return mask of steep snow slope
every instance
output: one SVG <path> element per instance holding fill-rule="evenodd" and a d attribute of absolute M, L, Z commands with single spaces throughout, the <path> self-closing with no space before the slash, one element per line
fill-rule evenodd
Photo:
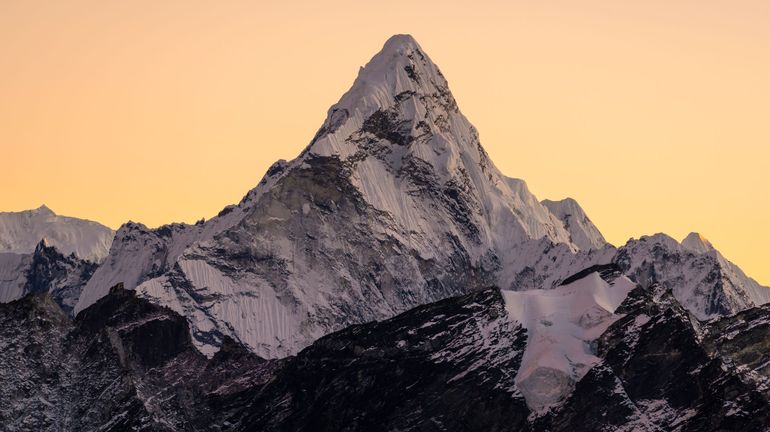
<path fill-rule="evenodd" d="M 228 207 L 220 216 L 198 226 L 174 225 L 152 230 L 137 224 L 127 224 L 118 231 L 110 256 L 89 282 L 75 310 L 82 310 L 105 294 L 108 287 L 118 282 L 189 317 L 197 344 L 206 352 L 212 353 L 223 334 L 232 336 L 268 358 L 293 353 L 326 333 L 354 323 L 386 318 L 411 307 L 495 284 L 514 288 L 523 280 L 539 282 L 568 275 L 572 270 L 552 271 L 557 262 L 583 266 L 597 255 L 595 251 L 575 259 L 578 250 L 564 224 L 533 196 L 522 181 L 506 178 L 497 170 L 480 145 L 477 132 L 459 110 L 443 76 L 411 36 L 394 36 L 360 72 L 351 89 L 329 110 L 328 117 L 308 147 L 293 162 L 279 162 L 269 169 L 263 181 L 237 206 Z"/>
<path fill-rule="evenodd" d="M 583 250 L 598 249 L 605 248 L 608 244 L 599 230 L 588 217 L 580 205 L 573 198 L 567 198 L 560 201 L 543 200 L 542 204 L 551 211 L 551 213 L 564 223 L 565 229 L 570 233 L 570 237 L 573 243 Z"/>
<path fill-rule="evenodd" d="M 770 288 L 762 286 L 748 276 L 734 264 L 729 261 L 699 234 L 694 233 L 689 235 L 680 243 L 666 234 L 658 234 L 651 236 L 644 236 L 637 240 L 633 239 L 619 249 L 614 259 L 631 278 L 646 288 L 658 283 L 671 290 L 678 301 L 698 318 L 702 320 L 732 314 L 750 307 L 770 302 Z"/>
<path fill-rule="evenodd" d="M 19 212 L 0 212 L 0 252 L 7 252 L 21 254 L 32 253 L 39 242 L 44 238 L 53 246 L 66 255 L 74 253 L 80 258 L 95 262 L 99 262 L 108 254 L 114 234 L 112 230 L 98 223 L 75 218 L 57 215 L 44 205 L 37 209 Z"/>

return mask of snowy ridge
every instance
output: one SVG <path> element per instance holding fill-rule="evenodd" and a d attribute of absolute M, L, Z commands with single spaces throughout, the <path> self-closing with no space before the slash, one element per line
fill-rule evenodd
<path fill-rule="evenodd" d="M 54 246 L 65 255 L 74 253 L 80 258 L 99 263 L 108 253 L 114 234 L 112 230 L 96 222 L 69 217 L 57 215 L 44 205 L 37 209 L 18 212 L 0 212 L 0 252 L 7 252 L 21 254 L 32 253 L 41 239 L 46 239 L 50 245 Z"/>
<path fill-rule="evenodd" d="M 614 259 L 631 278 L 644 287 L 649 287 L 656 283 L 672 290 L 674 296 L 679 302 L 699 319 L 704 320 L 731 314 L 758 305 L 770 302 L 770 289 L 759 284 L 734 264 L 728 260 L 699 234 L 695 233 L 689 235 L 680 243 L 668 235 L 660 233 L 652 236 L 643 236 L 637 240 L 633 239 L 619 249 Z"/>
<path fill-rule="evenodd" d="M 149 280 L 137 287 L 137 291 L 141 296 L 169 307 L 192 322 L 197 337 L 199 350 L 210 357 L 217 351 L 215 342 L 209 335 L 235 334 L 254 351 L 262 354 L 267 357 L 281 357 L 293 353 L 293 347 L 297 345 L 301 334 L 295 317 L 296 313 L 286 304 L 281 303 L 272 287 L 262 284 L 259 290 L 255 290 L 248 280 L 234 280 L 226 276 L 222 272 L 201 260 L 184 260 L 179 262 L 177 271 L 191 284 L 191 291 L 183 291 L 181 296 L 175 289 L 172 277 L 166 276 Z"/>
<path fill-rule="evenodd" d="M 614 312 L 636 285 L 624 276 L 618 276 L 610 282 L 605 281 L 597 271 L 564 286 L 548 290 L 532 290 L 520 292 L 502 291 L 509 318 L 525 327 L 528 335 L 527 345 L 516 379 L 517 385 L 527 401 L 528 406 L 536 413 L 543 413 L 565 399 L 590 368 L 599 363 L 599 359 L 590 347 L 590 342 L 602 335 L 618 317 Z"/>
<path fill-rule="evenodd" d="M 598 229 L 588 217 L 580 205 L 573 198 L 567 198 L 560 201 L 543 200 L 542 203 L 546 207 L 560 220 L 564 223 L 565 228 L 570 234 L 571 239 L 581 250 L 600 249 L 608 245 L 606 240 Z"/>

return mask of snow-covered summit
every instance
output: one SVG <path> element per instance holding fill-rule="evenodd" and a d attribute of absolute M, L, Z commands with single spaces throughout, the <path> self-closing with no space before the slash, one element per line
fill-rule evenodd
<path fill-rule="evenodd" d="M 714 246 L 703 236 L 699 233 L 693 232 L 681 241 L 682 246 L 691 251 L 698 253 L 707 253 L 715 250 Z"/>
<path fill-rule="evenodd" d="M 312 155 L 335 156 L 350 162 L 353 184 L 375 208 L 388 212 L 403 225 L 428 219 L 419 214 L 424 203 L 417 202 L 413 189 L 426 180 L 434 180 L 439 188 L 449 185 L 458 189 L 458 198 L 472 210 L 469 222 L 476 224 L 483 244 L 493 243 L 493 249 L 501 250 L 530 239 L 547 238 L 557 243 L 565 243 L 576 249 L 562 223 L 532 195 L 522 182 L 509 179 L 500 173 L 481 146 L 477 131 L 460 111 L 444 75 L 414 39 L 407 35 L 397 35 L 388 40 L 381 51 L 362 68 L 352 87 L 329 111 L 327 119 L 306 151 Z M 429 173 L 432 179 L 414 178 Z"/>
<path fill-rule="evenodd" d="M 96 222 L 71 217 L 59 216 L 46 206 L 42 206 L 36 209 L 17 212 L 0 212 L 0 252 L 6 252 L 20 254 L 28 254 L 34 252 L 37 245 L 43 239 L 66 255 L 73 253 L 82 259 L 99 262 L 107 255 L 115 233 L 107 227 Z"/>

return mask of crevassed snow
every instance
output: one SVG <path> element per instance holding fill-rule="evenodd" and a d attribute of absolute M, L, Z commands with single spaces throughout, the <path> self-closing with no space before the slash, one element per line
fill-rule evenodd
<path fill-rule="evenodd" d="M 519 323 L 527 329 L 528 340 L 516 381 L 530 408 L 537 413 L 541 413 L 565 399 L 576 384 L 599 359 L 591 350 L 590 342 L 596 339 L 619 317 L 613 313 L 636 285 L 623 275 L 608 284 L 598 273 L 593 273 L 568 285 L 549 290 L 533 290 L 520 292 L 502 291 L 509 318 Z"/>
<path fill-rule="evenodd" d="M 0 212 L 0 252 L 7 252 L 23 254 L 34 252 L 36 246 L 43 239 L 66 255 L 73 253 L 80 258 L 99 263 L 108 254 L 114 235 L 114 231 L 96 222 L 76 218 L 57 215 L 44 205 L 37 209 L 18 212 Z"/>

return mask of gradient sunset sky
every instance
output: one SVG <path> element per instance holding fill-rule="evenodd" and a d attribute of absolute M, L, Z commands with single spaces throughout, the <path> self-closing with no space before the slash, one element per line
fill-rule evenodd
<path fill-rule="evenodd" d="M 770 1 L 649 0 L 641 1 L 281 1 L 0 1 L 0 210 L 23 210 L 46 204 L 57 213 L 96 220 L 115 228 L 129 219 L 153 226 L 174 221 L 190 222 L 215 215 L 225 205 L 238 202 L 276 159 L 292 159 L 306 146 L 324 119 L 327 109 L 349 88 L 358 71 L 393 33 L 411 33 L 445 74 L 462 111 L 480 131 L 482 143 L 504 174 L 525 179 L 538 198 L 576 198 L 612 244 L 621 245 L 629 238 L 663 231 L 681 240 L 690 231 L 700 231 L 729 258 L 765 285 L 770 282 Z"/>

